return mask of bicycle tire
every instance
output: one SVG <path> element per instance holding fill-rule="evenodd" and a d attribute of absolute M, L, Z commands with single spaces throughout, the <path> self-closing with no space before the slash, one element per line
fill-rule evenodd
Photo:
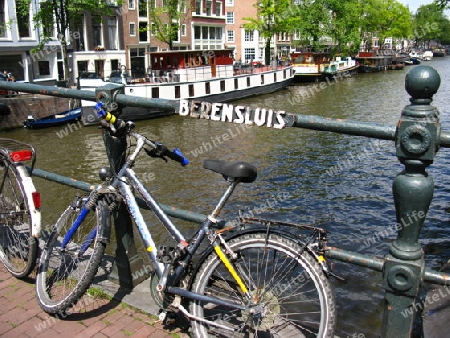
<path fill-rule="evenodd" d="M 50 314 L 63 314 L 77 303 L 92 283 L 97 272 L 107 245 L 99 237 L 100 227 L 109 225 L 109 209 L 101 199 L 95 206 L 95 211 L 90 211 L 70 240 L 66 247 L 62 250 L 61 245 L 62 240 L 83 208 L 69 206 L 62 214 L 56 222 L 41 254 L 36 281 L 36 292 L 39 305 L 46 312 Z M 87 250 L 80 257 L 79 253 L 81 246 L 86 240 L 89 234 L 97 226 L 96 234 Z"/>
<path fill-rule="evenodd" d="M 8 271 L 17 278 L 22 279 L 26 277 L 32 272 L 36 265 L 38 246 L 38 241 L 32 234 L 32 214 L 24 185 L 27 184 L 27 188 L 31 191 L 35 191 L 34 186 L 28 173 L 24 165 L 20 163 L 14 164 L 4 155 L 0 155 L 0 259 Z"/>
<path fill-rule="evenodd" d="M 242 234 L 226 243 L 239 257 L 232 262 L 236 268 L 240 265 L 239 274 L 260 308 L 258 315 L 252 315 L 247 311 L 236 310 L 226 307 L 198 301 L 191 301 L 190 308 L 192 315 L 233 329 L 233 332 L 196 319 L 191 322 L 194 336 L 203 338 L 208 337 L 294 337 L 333 337 L 336 324 L 335 304 L 333 290 L 320 266 L 313 257 L 301 248 L 299 244 L 282 236 L 272 234 L 267 238 L 266 233 Z M 248 300 L 238 289 L 236 283 L 215 253 L 211 253 L 202 264 L 195 276 L 191 291 L 237 303 L 244 306 L 248 304 Z"/>

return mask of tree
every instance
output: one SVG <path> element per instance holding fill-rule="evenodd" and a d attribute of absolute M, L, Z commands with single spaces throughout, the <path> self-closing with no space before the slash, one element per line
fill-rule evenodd
<path fill-rule="evenodd" d="M 287 28 L 287 23 L 290 16 L 292 8 L 291 0 L 260 0 L 254 5 L 257 9 L 257 17 L 247 17 L 243 19 L 249 22 L 244 24 L 244 28 L 248 30 L 257 30 L 264 39 L 265 37 L 265 63 L 266 65 L 270 64 L 271 53 L 270 48 L 271 40 L 274 34 L 285 32 Z"/>
<path fill-rule="evenodd" d="M 54 38 L 54 30 L 56 27 L 56 38 L 61 42 L 61 53 L 63 58 L 64 72 L 64 79 L 69 80 L 69 70 L 67 50 L 68 39 L 77 37 L 73 33 L 77 24 L 81 22 L 82 16 L 85 12 L 89 12 L 93 15 L 107 15 L 111 13 L 111 0 L 42 0 L 33 18 L 36 27 L 40 27 L 40 43 L 35 50 L 43 49 L 46 43 Z M 31 0 L 18 0 L 15 5 L 24 13 L 29 13 Z"/>
<path fill-rule="evenodd" d="M 333 54 L 339 53 L 349 55 L 354 54 L 358 51 L 361 41 L 360 37 L 359 14 L 359 2 L 354 0 L 327 0 L 327 6 L 331 14 L 331 20 L 328 33 L 336 45 L 333 48 Z"/>
<path fill-rule="evenodd" d="M 411 22 L 411 15 L 407 7 L 394 0 L 371 0 L 363 3 L 361 21 L 362 33 L 363 37 L 371 36 L 369 34 L 376 34 L 380 43 L 380 48 L 384 48 L 383 44 L 387 37 L 398 38 L 410 37 L 412 29 Z"/>
<path fill-rule="evenodd" d="M 430 40 L 441 40 L 442 34 L 442 29 L 446 29 L 447 26 L 444 24 L 447 20 L 444 16 L 443 9 L 437 7 L 433 4 L 429 5 L 424 5 L 419 7 L 414 18 L 414 35 L 413 35 L 417 45 L 422 45 L 427 48 L 428 48 Z"/>
<path fill-rule="evenodd" d="M 308 46 L 312 46 L 313 50 L 318 51 L 326 47 L 324 42 L 324 38 L 328 37 L 331 39 L 330 35 L 332 18 L 332 14 L 328 7 L 327 0 L 305 0 L 298 5 L 299 11 L 299 17 L 294 28 L 297 33 Z"/>
<path fill-rule="evenodd" d="M 297 5 L 299 15 L 292 22 L 292 30 L 296 32 L 302 38 L 298 42 L 302 45 L 311 46 L 314 51 L 321 51 L 325 49 L 331 49 L 334 54 L 340 53 L 345 54 L 353 54 L 358 50 L 360 43 L 360 24 L 360 13 L 358 0 L 306 0 Z"/>
<path fill-rule="evenodd" d="M 149 8 L 149 17 L 151 24 L 150 31 L 155 38 L 168 45 L 171 51 L 173 48 L 173 42 L 178 40 L 178 36 L 181 26 L 182 21 L 187 17 L 186 14 L 189 10 L 186 5 L 186 0 L 162 0 L 161 6 L 155 6 L 155 1 L 151 1 Z"/>

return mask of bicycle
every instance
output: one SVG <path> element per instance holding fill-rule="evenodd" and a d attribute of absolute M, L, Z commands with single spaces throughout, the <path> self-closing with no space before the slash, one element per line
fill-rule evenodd
<path fill-rule="evenodd" d="M 336 320 L 334 295 L 327 278 L 329 271 L 323 256 L 326 239 L 326 231 L 310 226 L 297 226 L 293 229 L 306 229 L 309 233 L 302 235 L 286 230 L 291 224 L 242 217 L 240 224 L 224 226 L 217 217 L 239 183 L 251 183 L 257 178 L 257 169 L 252 165 L 243 161 L 227 162 L 205 159 L 203 167 L 224 176 L 228 186 L 213 211 L 190 239 L 186 239 L 160 207 L 155 199 L 131 169 L 142 149 L 150 156 L 164 159 L 169 158 L 186 166 L 188 162 L 178 149 L 171 151 L 163 144 L 153 141 L 134 131 L 134 123 L 123 121 L 104 111 L 100 102 L 95 108 L 101 117 L 104 132 L 117 137 L 127 135 L 137 142 L 116 175 L 108 168 L 101 169 L 99 175 L 102 181 L 87 197 L 77 197 L 58 219 L 40 257 L 36 285 L 37 299 L 42 309 L 49 313 L 63 312 L 76 303 L 88 288 L 96 274 L 111 233 L 111 214 L 124 204 L 135 223 L 154 269 L 150 282 L 151 295 L 165 313 L 169 311 L 180 312 L 190 320 L 194 335 L 198 337 L 219 336 L 238 337 L 246 335 L 292 337 L 333 337 Z M 157 247 L 136 202 L 135 191 L 141 196 L 176 242 L 174 247 L 164 245 Z"/>
<path fill-rule="evenodd" d="M 40 210 L 40 195 L 35 188 L 30 175 L 33 169 L 36 158 L 35 149 L 29 145 L 15 140 L 0 138 L 0 259 L 8 271 L 17 278 L 25 278 L 33 271 L 37 260 L 38 242 L 37 238 L 40 234 L 41 219 Z M 31 171 L 23 163 L 31 160 Z"/>

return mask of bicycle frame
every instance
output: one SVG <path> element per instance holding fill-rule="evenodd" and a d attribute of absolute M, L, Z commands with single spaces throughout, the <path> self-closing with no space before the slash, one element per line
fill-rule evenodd
<path fill-rule="evenodd" d="M 212 213 L 205 221 L 196 233 L 189 245 L 184 236 L 161 208 L 152 195 L 139 179 L 132 168 L 137 156 L 145 144 L 145 138 L 134 132 L 129 133 L 137 139 L 136 148 L 111 182 L 107 189 L 110 194 L 118 191 L 135 223 L 147 253 L 154 266 L 156 275 L 159 279 L 158 292 L 166 291 L 170 293 L 195 300 L 205 301 L 235 309 L 244 310 L 248 308 L 241 305 L 196 293 L 181 288 L 170 286 L 175 284 L 180 280 L 187 265 L 198 248 L 209 232 L 212 225 L 216 222 L 216 218 L 235 188 L 239 181 L 232 181 Z M 185 250 L 186 254 L 170 276 L 172 264 L 164 264 L 158 261 L 156 245 L 142 215 L 131 187 L 139 192 L 148 206 L 153 212 L 178 244 L 177 248 Z M 209 239 L 213 245 L 214 250 L 227 269 L 251 304 L 251 296 L 245 284 L 220 247 L 220 244 L 224 245 L 224 240 L 216 241 L 220 234 L 212 234 Z M 81 212 L 63 239 L 61 247 L 65 247 L 89 212 L 87 205 L 89 198 L 85 203 Z M 80 254 L 86 250 L 98 231 L 97 227 L 92 230 L 87 240 L 81 245 Z"/>

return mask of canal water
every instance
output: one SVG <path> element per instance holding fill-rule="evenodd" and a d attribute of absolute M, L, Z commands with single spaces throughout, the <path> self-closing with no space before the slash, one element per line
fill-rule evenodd
<path fill-rule="evenodd" d="M 242 159 L 254 164 L 259 168 L 258 178 L 254 183 L 240 185 L 223 213 L 225 218 L 235 218 L 239 210 L 246 210 L 275 219 L 325 227 L 329 232 L 329 244 L 344 249 L 381 257 L 385 255 L 395 235 L 373 240 L 374 234 L 395 223 L 395 213 L 391 189 L 392 181 L 403 168 L 396 158 L 393 142 L 294 128 L 280 130 L 264 127 L 245 127 L 235 124 L 193 119 L 188 117 L 174 116 L 136 122 L 136 130 L 171 147 L 179 147 L 190 160 L 190 165 L 185 167 L 142 156 L 135 169 L 160 202 L 206 214 L 211 210 L 225 188 L 224 180 L 217 174 L 202 169 L 203 160 L 209 158 L 228 160 Z M 317 84 L 297 84 L 277 93 L 233 102 L 248 106 L 268 108 L 302 114 L 307 114 L 392 125 L 396 124 L 405 105 L 409 104 L 409 97 L 404 88 L 405 75 L 414 65 L 399 71 L 389 71 L 371 74 L 363 74 L 327 83 L 321 87 Z M 37 150 L 37 167 L 87 182 L 98 182 L 97 169 L 107 165 L 100 129 L 94 126 L 84 127 L 80 125 L 71 128 L 63 127 L 40 130 L 19 129 L 3 133 L 2 137 L 10 137 L 33 144 Z M 332 281 L 336 289 L 338 308 L 338 337 L 352 336 L 379 337 L 383 306 L 383 293 L 380 273 L 336 261 L 334 267 L 337 274 L 348 279 L 347 285 Z M 449 196 L 450 178 L 449 154 L 447 149 L 441 149 L 428 171 L 434 178 L 436 186 L 434 198 L 421 237 L 421 242 L 425 250 L 427 267 L 437 269 L 450 258 Z M 73 189 L 36 178 L 36 184 L 42 195 L 43 226 L 49 227 L 77 192 Z M 450 94 L 450 58 L 436 58 L 426 64 L 435 68 L 441 76 L 441 86 L 432 103 L 440 110 L 443 130 L 450 130 L 450 113 L 447 107 Z M 179 222 L 184 232 L 191 233 L 197 225 L 187 222 Z M 157 239 L 168 242 L 169 236 L 163 231 L 157 233 Z M 154 219 L 150 218 L 149 225 L 154 225 Z"/>

